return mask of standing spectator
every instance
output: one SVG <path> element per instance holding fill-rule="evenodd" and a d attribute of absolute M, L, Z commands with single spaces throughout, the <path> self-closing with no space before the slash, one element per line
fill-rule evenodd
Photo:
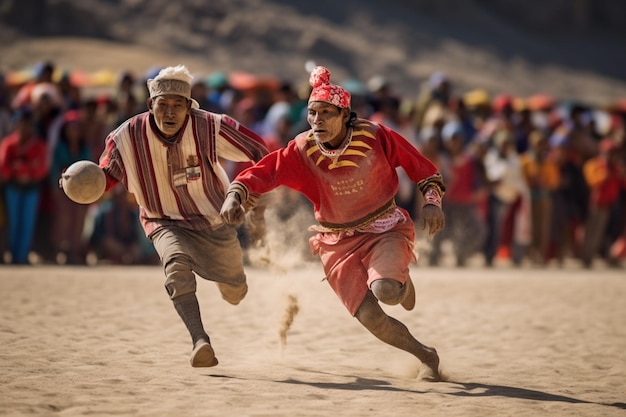
<path fill-rule="evenodd" d="M 483 136 L 490 137 L 496 132 L 502 130 L 513 132 L 515 123 L 514 118 L 513 97 L 507 94 L 500 94 L 493 98 L 491 106 L 493 107 L 490 116 L 486 119 L 481 128 L 481 133 Z M 516 144 L 516 149 L 519 149 L 517 142 Z"/>
<path fill-rule="evenodd" d="M 265 141 L 266 146 L 270 145 L 262 134 L 263 130 L 263 121 L 261 117 L 261 106 L 256 96 L 252 95 L 243 98 L 233 103 L 233 109 L 231 115 L 243 125 L 256 134 L 260 135 Z M 253 243 L 253 239 L 246 223 L 237 227 L 237 236 L 243 251 L 244 261 L 246 265 L 250 264 L 249 252 Z M 221 162 L 224 167 L 229 178 L 233 178 L 244 169 L 252 165 L 253 161 L 240 161 L 222 160 Z M 273 143 L 272 147 L 277 147 Z"/>
<path fill-rule="evenodd" d="M 529 226 L 528 221 L 529 214 L 526 210 L 528 188 L 526 184 L 515 147 L 514 137 L 509 130 L 500 130 L 493 136 L 494 146 L 485 156 L 485 166 L 488 180 L 494 184 L 488 202 L 487 216 L 488 232 L 484 252 L 487 266 L 491 266 L 501 246 L 513 250 L 513 264 L 520 265 L 523 255 L 523 250 L 529 237 L 523 234 L 524 229 Z M 506 223 L 508 217 L 511 223 Z"/>
<path fill-rule="evenodd" d="M 14 129 L 14 118 L 13 111 L 11 107 L 10 98 L 11 93 L 6 81 L 4 74 L 0 72 L 0 139 L 9 135 Z M 1 256 L 6 250 L 7 244 L 6 239 L 8 223 L 6 213 L 6 205 L 4 199 L 4 193 L 2 181 L 0 177 L 0 262 L 2 262 Z"/>
<path fill-rule="evenodd" d="M 229 108 L 230 110 L 233 100 L 233 90 L 228 80 L 228 77 L 226 73 L 219 71 L 210 74 L 207 76 L 206 83 L 208 87 L 208 98 L 212 111 L 216 113 L 225 113 Z"/>
<path fill-rule="evenodd" d="M 583 175 L 581 156 L 572 149 L 566 136 L 557 131 L 549 139 L 554 159 L 559 168 L 560 181 L 553 198 L 553 216 L 552 238 L 555 248 L 554 252 L 558 262 L 561 266 L 568 255 L 575 258 L 580 258 L 582 243 L 580 237 L 589 211 L 589 187 Z"/>
<path fill-rule="evenodd" d="M 10 91 L 6 83 L 6 80 L 4 74 L 0 73 L 0 139 L 6 136 L 13 131 L 14 128 L 13 111 L 10 104 Z"/>
<path fill-rule="evenodd" d="M 130 94 L 136 97 L 137 93 L 135 90 L 136 84 L 135 86 L 136 79 L 135 75 L 130 71 L 122 71 L 119 75 L 119 77 L 115 94 L 116 98 L 121 95 L 126 95 Z"/>
<path fill-rule="evenodd" d="M 616 143 L 611 139 L 601 140 L 599 155 L 588 160 L 583 167 L 584 177 L 590 189 L 589 212 L 584 229 L 584 237 L 582 249 L 582 263 L 585 268 L 591 268 L 595 256 L 597 256 L 607 236 L 607 227 L 612 206 L 618 201 L 620 193 L 626 186 L 626 167 L 624 161 L 621 157 Z"/>
<path fill-rule="evenodd" d="M 63 258 L 68 264 L 83 264 L 85 260 L 85 243 L 82 235 L 88 206 L 75 203 L 67 198 L 64 193 L 58 186 L 58 179 L 67 168 L 74 163 L 81 160 L 90 160 L 92 153 L 85 136 L 83 122 L 79 110 L 70 110 L 64 114 L 59 136 L 59 141 L 55 149 L 50 174 L 50 186 L 53 197 L 55 214 L 52 230 L 57 262 Z"/>
<path fill-rule="evenodd" d="M 419 132 L 424 126 L 424 120 L 431 106 L 440 106 L 448 109 L 452 95 L 452 84 L 446 73 L 437 71 L 431 74 L 427 82 L 422 88 L 417 98 L 414 116 L 414 121 L 415 129 Z"/>
<path fill-rule="evenodd" d="M 547 134 L 546 129 L 536 129 L 532 120 L 532 114 L 525 100 L 519 99 L 513 102 L 516 110 L 514 117 L 514 131 L 517 151 L 520 155 L 527 151 L 529 146 L 530 134 L 536 130 L 540 130 Z"/>
<path fill-rule="evenodd" d="M 452 114 L 450 119 L 458 121 L 461 125 L 466 146 L 473 142 L 477 133 L 477 129 L 472 114 L 468 109 L 463 98 L 455 98 L 450 100 L 450 107 Z"/>
<path fill-rule="evenodd" d="M 429 265 L 438 265 L 441 257 L 441 245 L 444 240 L 448 239 L 452 241 L 457 267 L 465 266 L 468 258 L 482 247 L 486 233 L 486 227 L 480 215 L 478 203 L 485 192 L 483 185 L 479 178 L 475 161 L 464 145 L 465 141 L 461 124 L 457 122 L 447 122 L 442 132 L 445 147 L 448 152 L 449 165 L 449 173 L 446 179 L 446 193 L 443 198 L 443 208 L 446 219 L 446 228 L 433 238 L 432 248 L 429 258 Z"/>
<path fill-rule="evenodd" d="M 36 104 L 33 103 L 33 91 L 35 87 L 41 84 L 45 84 L 52 87 L 56 90 L 56 94 L 60 96 L 57 85 L 53 81 L 53 76 L 55 69 L 55 64 L 50 61 L 38 63 L 35 67 L 33 79 L 22 85 L 13 98 L 12 105 L 13 109 L 19 109 L 25 107 L 32 107 Z"/>
<path fill-rule="evenodd" d="M 33 115 L 28 109 L 19 109 L 17 113 L 17 126 L 14 132 L 0 141 L 0 177 L 4 183 L 4 187 L 9 236 L 8 240 L 13 264 L 27 264 L 35 227 L 37 212 L 42 184 L 48 172 L 45 141 L 34 134 L 33 125 Z"/>
<path fill-rule="evenodd" d="M 379 111 L 373 114 L 369 120 L 385 125 L 398 133 L 415 147 L 418 147 L 417 133 L 414 128 L 410 120 L 403 115 L 401 111 L 401 101 L 399 97 L 387 95 L 383 97 L 379 103 Z M 408 211 L 412 218 L 417 218 L 419 194 L 416 184 L 410 179 L 404 170 L 397 168 L 397 172 L 399 180 L 399 188 L 396 197 L 396 201 L 398 205 Z"/>
<path fill-rule="evenodd" d="M 39 83 L 33 88 L 31 96 L 36 134 L 45 140 L 47 152 L 47 166 L 51 165 L 54 151 L 59 137 L 59 128 L 63 118 L 62 101 L 56 85 L 51 83 Z M 54 222 L 54 202 L 52 189 L 48 186 L 44 186 L 41 191 L 33 249 L 44 262 L 53 261 L 55 257 L 54 249 L 55 245 L 51 238 L 53 234 L 52 229 Z"/>
<path fill-rule="evenodd" d="M 82 114 L 84 134 L 89 148 L 92 151 L 89 160 L 96 162 L 104 149 L 104 138 L 106 137 L 107 129 L 107 122 L 105 116 L 102 111 L 102 106 L 96 98 L 89 98 L 83 102 Z"/>
<path fill-rule="evenodd" d="M 209 95 L 209 91 L 208 82 L 203 76 L 197 75 L 199 76 L 194 76 L 193 82 L 191 90 L 191 97 L 198 102 L 199 108 L 205 110 L 213 112 L 217 112 L 220 108 L 214 103 L 210 101 Z"/>
<path fill-rule="evenodd" d="M 273 102 L 267 111 L 263 120 L 262 135 L 277 135 L 277 126 L 282 117 L 292 117 L 292 107 L 298 100 L 297 95 L 291 83 L 287 81 L 281 83 L 278 89 L 274 94 Z"/>
<path fill-rule="evenodd" d="M 36 133 L 45 140 L 48 148 L 48 161 L 50 164 L 55 147 L 58 140 L 58 134 L 64 111 L 62 99 L 56 85 L 49 83 L 40 83 L 33 88 L 31 96 L 31 105 L 33 110 Z"/>
<path fill-rule="evenodd" d="M 464 95 L 463 93 L 462 99 L 465 106 L 470 115 L 478 134 L 487 139 L 491 139 L 496 130 L 503 124 L 499 123 L 492 123 L 494 116 L 492 100 L 491 96 L 486 90 L 479 88 L 468 91 Z"/>
<path fill-rule="evenodd" d="M 609 236 L 612 242 L 609 252 L 611 258 L 617 262 L 626 259 L 626 188 L 622 189 L 618 203 L 614 205 L 609 223 Z M 610 136 L 614 138 L 616 144 L 622 160 L 626 162 L 626 112 L 622 119 L 614 118 L 610 132 Z"/>
<path fill-rule="evenodd" d="M 70 72 L 66 70 L 62 72 L 61 76 L 57 84 L 62 101 L 62 107 L 66 110 L 75 110 L 79 109 L 82 103 L 82 91 L 80 87 L 73 82 Z"/>
<path fill-rule="evenodd" d="M 570 151 L 581 165 L 590 158 L 596 156 L 598 152 L 598 142 L 594 137 L 594 133 L 592 129 L 593 125 L 591 122 L 590 111 L 587 107 L 579 104 L 575 104 L 571 106 L 569 113 L 569 120 L 565 120 L 564 129 Z"/>
<path fill-rule="evenodd" d="M 116 112 L 115 119 L 112 125 L 117 126 L 140 112 L 138 106 L 138 102 L 135 94 L 124 92 L 117 95 L 116 99 L 115 108 Z"/>
<path fill-rule="evenodd" d="M 547 135 L 540 131 L 534 131 L 529 138 L 529 149 L 520 156 L 521 166 L 530 191 L 531 205 L 531 241 L 529 251 L 529 257 L 535 262 L 542 265 L 546 262 L 548 254 L 548 248 L 551 238 L 553 207 L 552 201 L 554 193 L 560 183 L 560 175 L 558 166 L 550 157 L 550 152 Z"/>
<path fill-rule="evenodd" d="M 372 77 L 367 81 L 368 99 L 369 105 L 371 109 L 371 113 L 366 116 L 372 119 L 377 113 L 381 112 L 387 100 L 394 95 L 392 85 L 388 79 L 378 73 Z"/>

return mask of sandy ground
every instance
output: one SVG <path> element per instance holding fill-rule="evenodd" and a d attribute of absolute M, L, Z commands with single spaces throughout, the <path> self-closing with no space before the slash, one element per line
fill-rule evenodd
<path fill-rule="evenodd" d="M 319 265 L 312 263 L 299 266 L 248 267 L 250 292 L 242 304 L 233 307 L 221 299 L 213 283 L 200 281 L 198 293 L 205 323 L 221 364 L 214 368 L 197 369 L 189 367 L 190 340 L 163 288 L 161 267 L 61 267 L 54 266 L 0 267 L 0 291 L 3 295 L 0 322 L 0 415 L 118 416 L 414 416 L 624 416 L 626 408 L 626 302 L 626 277 L 623 270 L 583 271 L 573 267 L 542 269 L 500 267 L 489 270 L 476 267 L 460 269 L 414 267 L 412 274 L 417 290 L 417 308 L 410 313 L 397 306 L 385 308 L 389 313 L 406 323 L 419 340 L 438 349 L 448 381 L 435 383 L 418 378 L 420 363 L 408 354 L 384 345 L 368 333 L 343 309 L 325 282 Z M 290 295 L 296 296 L 299 310 L 282 346 L 279 334 Z"/>

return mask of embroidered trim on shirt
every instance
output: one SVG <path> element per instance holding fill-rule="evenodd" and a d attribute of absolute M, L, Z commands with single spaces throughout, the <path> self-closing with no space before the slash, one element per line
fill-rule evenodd
<path fill-rule="evenodd" d="M 390 201 L 382 206 L 378 209 L 361 219 L 351 222 L 339 224 L 324 222 L 319 222 L 322 229 L 326 232 L 339 232 L 354 229 L 358 229 L 366 227 L 375 221 L 393 212 L 396 208 L 395 200 L 391 199 Z M 321 229 L 316 231 L 322 231 Z"/>

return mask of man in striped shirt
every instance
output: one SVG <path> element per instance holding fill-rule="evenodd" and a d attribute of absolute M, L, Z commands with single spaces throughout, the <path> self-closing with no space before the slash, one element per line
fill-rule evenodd
<path fill-rule="evenodd" d="M 244 273 L 242 252 L 234 226 L 225 224 L 219 213 L 229 185 L 229 178 L 218 160 L 223 159 L 239 162 L 258 161 L 268 152 L 262 139 L 237 121 L 226 115 L 212 113 L 199 109 L 198 103 L 191 98 L 191 75 L 184 65 L 163 69 L 156 77 L 147 81 L 150 96 L 147 101 L 148 111 L 130 118 L 108 135 L 100 163 L 107 177 L 107 190 L 120 182 L 136 197 L 140 210 L 140 220 L 146 235 L 152 242 L 162 262 L 166 278 L 165 287 L 178 313 L 191 335 L 193 346 L 190 362 L 193 367 L 216 366 L 218 362 L 202 323 L 196 292 L 196 274 L 205 279 L 214 281 L 226 302 L 237 305 L 247 293 L 246 277 Z M 259 211 L 255 217 L 262 217 L 262 207 L 247 207 Z"/>

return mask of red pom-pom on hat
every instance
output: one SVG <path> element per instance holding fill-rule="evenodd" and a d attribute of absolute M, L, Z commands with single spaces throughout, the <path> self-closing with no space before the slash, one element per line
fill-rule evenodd
<path fill-rule="evenodd" d="M 350 108 L 350 104 L 351 94 L 346 90 L 340 86 L 330 83 L 330 78 L 331 74 L 329 70 L 322 66 L 316 66 L 310 74 L 309 83 L 313 88 L 309 99 L 309 103 L 315 101 L 330 103 L 340 108 Z"/>
<path fill-rule="evenodd" d="M 310 75 L 309 81 L 310 85 L 314 88 L 320 87 L 322 85 L 326 84 L 330 84 L 330 78 L 331 74 L 329 70 L 322 66 L 318 66 L 313 69 Z"/>

